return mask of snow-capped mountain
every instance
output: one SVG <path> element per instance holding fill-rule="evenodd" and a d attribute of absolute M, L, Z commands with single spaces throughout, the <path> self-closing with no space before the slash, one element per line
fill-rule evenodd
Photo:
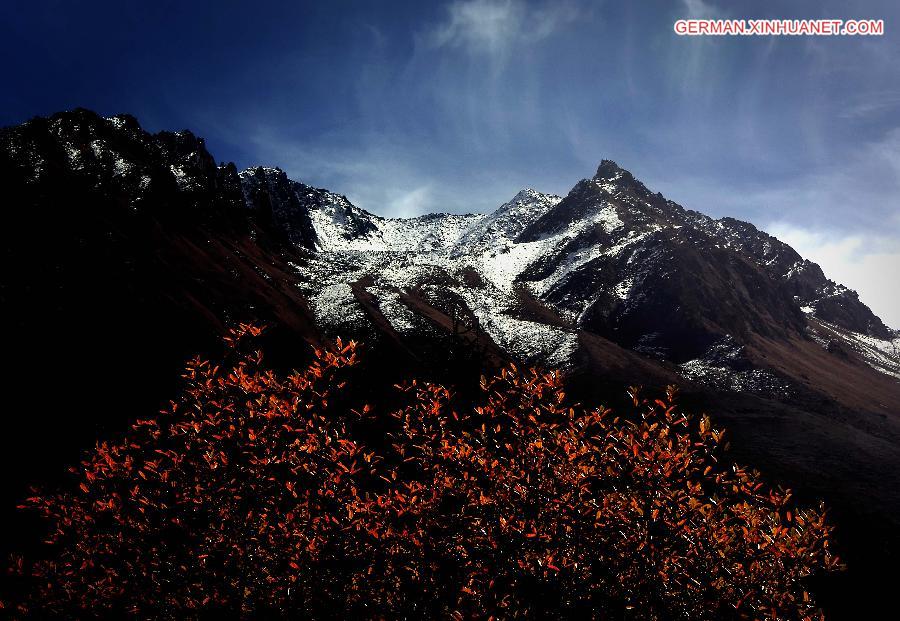
<path fill-rule="evenodd" d="M 596 333 L 634 351 L 678 365 L 683 377 L 744 390 L 754 386 L 767 392 L 777 384 L 786 395 L 790 390 L 773 369 L 757 369 L 749 375 L 738 367 L 747 347 L 761 339 L 804 338 L 833 348 L 836 340 L 882 373 L 898 377 L 897 334 L 885 326 L 852 291 L 827 279 L 817 265 L 801 258 L 792 248 L 747 223 L 728 218 L 717 220 L 682 207 L 654 193 L 613 162 L 604 159 L 593 178 L 580 181 L 565 198 L 525 188 L 491 214 L 436 214 L 405 219 L 382 218 L 353 206 L 345 197 L 289 180 L 279 169 L 256 168 L 239 173 L 249 205 L 259 207 L 261 192 L 284 230 L 294 231 L 291 219 L 303 220 L 304 234 L 291 239 L 307 248 L 306 261 L 295 266 L 301 291 L 309 298 L 318 324 L 328 333 L 350 333 L 365 339 L 372 326 L 371 309 L 377 309 L 379 324 L 408 340 L 424 339 L 434 328 L 433 317 L 421 311 L 423 303 L 434 313 L 448 314 L 447 305 L 462 304 L 471 321 L 501 350 L 525 362 L 570 366 L 576 363 L 579 331 Z M 542 308 L 542 317 L 534 317 L 534 306 Z"/>
<path fill-rule="evenodd" d="M 346 197 L 292 180 L 279 168 L 255 167 L 238 173 L 233 165 L 217 165 L 201 140 L 188 131 L 147 134 L 132 116 L 103 118 L 82 109 L 3 131 L 1 145 L 8 173 L 28 189 L 54 184 L 60 174 L 135 211 L 188 209 L 254 217 L 298 255 L 290 267 L 295 293 L 307 300 L 317 332 L 350 334 L 362 339 L 386 331 L 417 349 L 416 341 L 439 338 L 449 317 L 463 313 L 464 323 L 504 356 L 528 362 L 574 367 L 583 362 L 584 334 L 596 335 L 651 360 L 668 363 L 681 377 L 724 385 L 722 378 L 734 377 L 733 388 L 744 390 L 754 383 L 739 378 L 741 361 L 751 359 L 764 387 L 786 371 L 763 362 L 759 343 L 797 339 L 832 351 L 840 349 L 887 375 L 900 377 L 897 333 L 885 326 L 852 291 L 827 279 L 818 265 L 802 258 L 792 248 L 748 223 L 729 218 L 715 219 L 685 208 L 650 190 L 611 160 L 602 161 L 593 177 L 579 181 L 564 198 L 525 188 L 490 214 L 433 214 L 403 219 L 381 217 L 354 206 Z M 723 348 L 733 353 L 723 360 Z"/>
<path fill-rule="evenodd" d="M 353 205 L 345 196 L 293 180 L 278 168 L 256 167 L 239 172 L 233 164 L 217 164 L 202 140 L 187 131 L 150 134 L 131 116 L 104 117 L 78 109 L 0 130 L 0 186 L 4 199 L 0 303 L 6 358 L 13 363 L 3 378 L 7 394 L 28 395 L 31 409 L 5 418 L 7 437 L 16 438 L 0 456 L 2 468 L 30 472 L 72 460 L 104 430 L 113 432 L 135 417 L 151 414 L 171 396 L 183 361 L 196 353 L 216 351 L 222 330 L 237 321 L 264 321 L 269 327 L 265 349 L 279 365 L 301 365 L 310 347 L 338 335 L 363 341 L 362 386 L 376 392 L 412 376 L 464 385 L 486 366 L 518 361 L 566 369 L 572 394 L 615 405 L 628 384 L 679 384 L 692 410 L 705 410 L 730 431 L 737 460 L 759 466 L 868 525 L 859 532 L 872 550 L 882 545 L 881 533 L 900 531 L 900 339 L 851 290 L 829 280 L 815 264 L 752 225 L 729 218 L 715 219 L 685 208 L 652 191 L 609 159 L 562 198 L 526 188 L 491 213 L 428 215 L 404 219 L 384 218 Z M 15 480 L 4 480 L 0 498 L 21 498 Z M 883 530 L 867 529 L 873 518 L 877 514 Z"/>

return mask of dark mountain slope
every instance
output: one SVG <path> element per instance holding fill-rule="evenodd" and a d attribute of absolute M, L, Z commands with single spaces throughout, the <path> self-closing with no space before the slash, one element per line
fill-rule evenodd
<path fill-rule="evenodd" d="M 5 488 L 39 480 L 75 457 L 104 430 L 118 430 L 133 416 L 153 413 L 174 390 L 183 360 L 214 347 L 226 324 L 255 317 L 279 325 L 283 348 L 298 347 L 316 335 L 306 301 L 297 293 L 288 261 L 302 261 L 294 247 L 281 241 L 284 235 L 245 208 L 235 167 L 217 167 L 200 140 L 188 133 L 148 135 L 129 116 L 106 120 L 81 110 L 31 122 L 0 133 L 0 183 L 4 196 L 0 312 L 6 332 L 4 352 L 10 364 L 4 378 L 4 389 L 24 404 L 5 413 L 7 446 L 1 454 L 3 469 L 19 473 L 2 481 Z"/>

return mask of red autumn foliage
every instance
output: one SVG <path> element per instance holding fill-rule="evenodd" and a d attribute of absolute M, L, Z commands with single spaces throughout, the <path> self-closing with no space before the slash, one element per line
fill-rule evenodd
<path fill-rule="evenodd" d="M 103 442 L 80 464 L 72 490 L 29 497 L 25 507 L 39 512 L 49 526 L 44 558 L 13 564 L 29 591 L 15 609 L 21 616 L 191 618 L 523 618 L 542 617 L 672 619 L 817 619 L 822 617 L 803 584 L 810 575 L 840 567 L 829 549 L 830 528 L 821 509 L 795 507 L 789 491 L 767 488 L 757 474 L 722 460 L 721 432 L 676 410 L 674 388 L 659 400 L 644 399 L 632 388 L 633 411 L 621 414 L 568 404 L 559 374 L 510 368 L 482 381 L 482 403 L 463 409 L 444 386 L 411 384 L 401 387 L 408 404 L 392 415 L 348 407 L 342 373 L 358 361 L 354 342 L 316 351 L 315 361 L 303 371 L 283 376 L 265 367 L 260 352 L 242 353 L 244 342 L 260 330 L 244 324 L 229 337 L 230 359 L 220 365 L 196 358 L 187 365 L 185 392 L 158 418 L 136 422 L 122 440 Z M 387 441 L 367 440 L 367 421 L 391 416 Z"/>

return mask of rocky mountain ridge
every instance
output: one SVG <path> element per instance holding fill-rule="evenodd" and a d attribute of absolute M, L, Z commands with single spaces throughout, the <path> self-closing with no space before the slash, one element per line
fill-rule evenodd
<path fill-rule="evenodd" d="M 376 305 L 390 307 L 385 316 L 398 332 L 415 331 L 409 309 L 397 304 L 397 291 L 428 288 L 431 280 L 457 294 L 492 340 L 519 360 L 565 362 L 575 348 L 573 340 L 576 330 L 589 330 L 641 354 L 682 364 L 703 358 L 729 340 L 744 340 L 751 334 L 777 338 L 804 333 L 828 344 L 836 338 L 880 371 L 900 376 L 896 353 L 898 336 L 862 303 L 855 292 L 829 280 L 818 265 L 800 257 L 792 248 L 748 223 L 729 218 L 716 219 L 684 208 L 652 191 L 611 160 L 603 160 L 592 178 L 579 181 L 565 198 L 526 189 L 490 214 L 433 214 L 404 219 L 381 217 L 354 206 L 346 197 L 292 180 L 279 168 L 255 167 L 239 173 L 232 164 L 217 165 L 201 140 L 188 131 L 148 134 L 127 114 L 104 119 L 82 109 L 3 131 L 2 148 L 27 184 L 37 186 L 60 165 L 75 178 L 94 180 L 135 211 L 150 203 L 157 209 L 250 210 L 309 259 L 297 272 L 300 290 L 307 296 L 325 332 L 348 329 L 365 337 L 365 320 L 353 327 L 352 284 L 363 277 L 374 279 Z M 516 317 L 523 296 L 531 297 L 558 318 L 548 324 Z M 334 326 L 328 319 L 349 304 L 350 308 Z M 466 284 L 477 276 L 478 286 Z"/>
<path fill-rule="evenodd" d="M 329 327 L 329 317 L 343 317 L 333 330 L 351 329 L 350 318 L 335 310 L 353 306 L 352 283 L 367 276 L 385 291 L 420 288 L 436 277 L 447 290 L 447 282 L 464 283 L 455 289 L 494 341 L 524 360 L 561 359 L 558 354 L 576 329 L 587 329 L 611 338 L 619 344 L 662 359 L 685 362 L 704 355 L 723 340 L 753 333 L 776 337 L 810 332 L 810 325 L 833 326 L 851 336 L 851 346 L 880 369 L 897 375 L 898 369 L 882 357 L 892 357 L 897 336 L 852 291 L 827 279 L 819 266 L 799 256 L 792 248 L 749 224 L 730 218 L 715 220 L 652 193 L 613 162 L 604 159 L 594 178 L 580 181 L 565 199 L 526 189 L 491 214 L 435 214 L 406 219 L 385 219 L 353 206 L 345 197 L 290 181 L 279 169 L 253 169 L 239 173 L 246 188 L 257 188 L 255 177 L 265 175 L 269 187 L 293 183 L 294 191 L 286 200 L 273 192 L 268 198 L 278 211 L 308 214 L 312 230 L 304 246 L 317 254 L 305 269 L 297 270 L 324 326 Z M 519 324 L 513 309 L 523 293 L 550 307 L 565 326 Z M 388 292 L 382 301 L 393 310 L 388 316 L 400 331 L 411 330 L 412 321 Z M 858 345 L 861 339 L 879 351 L 879 362 Z M 465 285 L 465 274 L 478 275 L 479 287 Z M 661 315 L 671 319 L 659 326 Z"/>

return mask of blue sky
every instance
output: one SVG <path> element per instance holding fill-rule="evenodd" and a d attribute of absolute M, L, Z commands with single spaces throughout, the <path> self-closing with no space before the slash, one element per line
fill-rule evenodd
<path fill-rule="evenodd" d="M 563 194 L 580 178 L 590 176 L 601 158 L 613 158 L 650 186 L 691 209 L 748 220 L 784 239 L 824 267 L 828 275 L 853 287 L 889 324 L 900 327 L 900 297 L 895 273 L 900 266 L 900 59 L 900 4 L 892 0 L 863 2 L 848 0 L 619 2 L 478 0 L 439 2 L 88 2 L 34 0 L 0 5 L 0 49 L 7 60 L 0 97 L 0 125 L 81 105 L 105 114 L 130 111 L 150 130 L 189 128 L 206 138 L 213 156 L 241 167 L 259 163 L 282 166 L 294 178 L 342 193 L 362 207 L 383 215 L 410 215 L 432 211 L 489 211 L 526 186 Z M 721 38 L 675 36 L 672 22 L 682 17 L 885 19 L 885 37 Z"/>

